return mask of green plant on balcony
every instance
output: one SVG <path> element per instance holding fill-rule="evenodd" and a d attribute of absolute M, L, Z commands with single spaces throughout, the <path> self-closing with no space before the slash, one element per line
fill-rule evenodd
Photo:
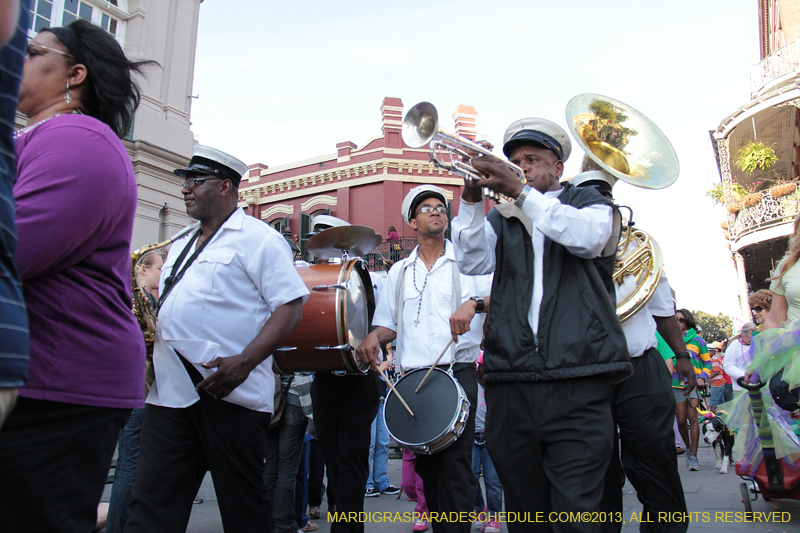
<path fill-rule="evenodd" d="M 751 141 L 741 148 L 739 150 L 734 164 L 740 169 L 751 174 L 754 170 L 769 171 L 778 161 L 777 155 L 775 154 L 774 145 L 767 146 L 760 142 L 755 142 Z"/>
<path fill-rule="evenodd" d="M 748 191 L 734 181 L 731 184 L 731 192 L 727 196 L 724 190 L 724 186 L 722 182 L 716 184 L 711 190 L 707 191 L 706 196 L 710 198 L 715 205 L 726 204 L 734 204 L 739 203 L 741 199 L 748 195 Z"/>

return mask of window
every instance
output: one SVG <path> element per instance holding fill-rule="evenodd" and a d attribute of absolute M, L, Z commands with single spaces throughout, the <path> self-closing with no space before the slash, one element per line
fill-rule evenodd
<path fill-rule="evenodd" d="M 51 27 L 53 5 L 51 0 L 35 0 L 35 8 L 31 20 L 31 29 L 37 33 L 43 29 Z"/>
<path fill-rule="evenodd" d="M 83 2 L 79 2 L 78 0 L 64 0 L 64 12 L 62 21 L 62 25 L 66 26 L 70 23 L 80 18 L 90 21 L 92 20 L 92 14 L 93 8 Z"/>
<path fill-rule="evenodd" d="M 117 20 L 104 13 L 101 16 L 101 21 L 100 26 L 106 31 L 115 36 L 117 32 Z"/>

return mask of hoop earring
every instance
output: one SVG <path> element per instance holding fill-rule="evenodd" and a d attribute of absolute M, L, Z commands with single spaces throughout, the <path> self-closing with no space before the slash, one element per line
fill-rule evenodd
<path fill-rule="evenodd" d="M 67 81 L 66 87 L 66 91 L 65 100 L 67 104 L 70 104 L 72 100 L 71 95 L 71 91 L 69 81 Z"/>

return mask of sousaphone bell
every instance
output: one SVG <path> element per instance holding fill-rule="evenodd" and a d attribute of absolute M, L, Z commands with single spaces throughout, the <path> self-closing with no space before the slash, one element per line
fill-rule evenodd
<path fill-rule="evenodd" d="M 594 179 L 596 172 L 603 172 L 606 177 L 605 181 L 613 186 L 619 180 L 644 189 L 663 189 L 673 184 L 679 176 L 680 167 L 676 153 L 666 135 L 650 120 L 634 108 L 615 99 L 597 94 L 586 93 L 573 97 L 566 107 L 566 120 L 573 137 L 586 153 L 581 169 L 582 173 L 570 180 L 575 185 Z M 620 322 L 624 322 L 644 306 L 654 293 L 663 272 L 663 262 L 660 249 L 656 241 L 645 232 L 634 228 L 631 211 L 619 242 L 613 280 L 620 285 L 626 276 L 635 276 L 636 288 L 631 294 L 623 296 L 617 303 L 616 311 Z"/>

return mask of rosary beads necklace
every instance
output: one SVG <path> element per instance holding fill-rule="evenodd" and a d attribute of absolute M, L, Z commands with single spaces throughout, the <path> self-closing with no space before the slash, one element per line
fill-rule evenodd
<path fill-rule="evenodd" d="M 416 279 L 417 264 L 416 266 L 416 259 L 421 259 L 418 253 L 414 263 L 413 274 L 413 283 L 414 289 L 418 292 L 419 296 L 419 300 L 417 313 L 415 321 L 415 327 L 419 324 L 420 320 L 420 316 L 423 297 L 423 293 L 427 284 L 428 275 L 432 270 L 439 258 L 445 255 L 446 245 L 445 245 L 442 250 L 440 254 L 436 259 L 431 267 L 431 269 L 426 271 L 425 277 L 422 288 L 420 290 L 417 286 Z M 424 261 L 423 264 L 424 267 Z"/>

